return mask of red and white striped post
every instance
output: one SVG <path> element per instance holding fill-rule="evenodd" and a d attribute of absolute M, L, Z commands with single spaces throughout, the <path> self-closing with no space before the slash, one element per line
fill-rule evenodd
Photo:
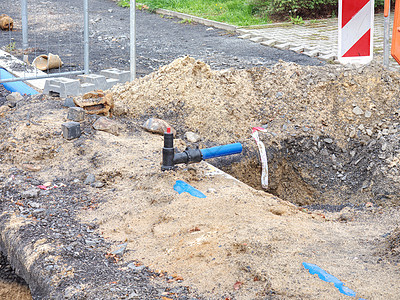
<path fill-rule="evenodd" d="M 365 64 L 370 62 L 373 57 L 373 35 L 374 13 L 374 0 L 339 0 L 339 25 L 338 48 L 338 58 L 340 63 L 356 63 Z"/>

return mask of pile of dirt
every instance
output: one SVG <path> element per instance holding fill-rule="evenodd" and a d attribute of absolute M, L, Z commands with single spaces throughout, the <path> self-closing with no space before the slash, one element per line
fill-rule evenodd
<path fill-rule="evenodd" d="M 263 139 L 266 145 L 271 166 L 270 191 L 287 200 L 301 204 L 325 203 L 345 203 L 361 204 L 367 196 L 379 203 L 385 202 L 396 203 L 399 180 L 397 163 L 399 147 L 396 143 L 400 128 L 398 118 L 400 106 L 400 74 L 384 70 L 378 65 L 351 67 L 329 65 L 322 67 L 302 66 L 292 63 L 281 62 L 271 68 L 256 68 L 248 70 L 233 70 L 213 71 L 207 64 L 185 56 L 143 78 L 112 89 L 116 102 L 116 114 L 145 119 L 149 116 L 161 118 L 171 123 L 177 130 L 181 138 L 188 129 L 202 135 L 203 141 L 200 146 L 238 142 L 246 144 L 247 158 L 232 165 L 232 160 L 225 166 L 217 161 L 217 165 L 253 187 L 260 188 L 259 180 L 244 170 L 259 170 L 257 155 L 250 137 L 252 126 L 262 126 L 268 130 Z"/>
<path fill-rule="evenodd" d="M 212 71 L 206 64 L 187 57 L 182 58 L 146 77 L 113 89 L 118 126 L 116 134 L 93 129 L 97 115 L 87 115 L 80 124 L 83 134 L 79 139 L 65 140 L 61 133 L 61 123 L 66 122 L 67 110 L 60 99 L 44 96 L 26 97 L 8 109 L 0 120 L 0 188 L 6 197 L 0 204 L 10 217 L 6 222 L 23 223 L 21 227 L 11 227 L 29 242 L 28 250 L 36 251 L 35 244 L 47 250 L 28 259 L 30 266 L 48 265 L 49 258 L 53 267 L 41 269 L 42 275 L 59 291 L 69 287 L 78 295 L 92 298 L 113 293 L 122 298 L 137 292 L 142 299 L 199 295 L 206 299 L 345 299 L 334 286 L 310 275 L 302 266 L 303 262 L 314 263 L 342 280 L 361 297 L 367 299 L 398 299 L 398 268 L 389 257 L 377 253 L 378 246 L 398 224 L 400 216 L 399 208 L 369 204 L 360 208 L 345 205 L 349 199 L 341 196 L 350 193 L 362 204 L 374 200 L 371 187 L 362 188 L 372 193 L 358 194 L 349 182 L 368 178 L 379 191 L 385 191 L 390 180 L 396 181 L 395 173 L 383 177 L 382 168 L 396 169 L 397 131 L 395 110 L 399 76 L 371 67 L 353 69 L 336 66 L 314 68 L 282 63 L 268 69 Z M 238 141 L 245 145 L 245 154 L 221 159 L 241 179 L 259 181 L 257 153 L 250 137 L 251 127 L 263 125 L 269 131 L 262 137 L 267 146 L 271 172 L 270 188 L 297 203 L 319 203 L 338 201 L 339 212 L 308 211 L 263 191 L 257 190 L 231 177 L 222 175 L 205 163 L 179 167 L 176 171 L 162 172 L 160 168 L 163 137 L 145 132 L 140 126 L 148 116 L 164 118 L 178 130 L 177 144 L 184 146 L 191 144 L 182 137 L 189 128 L 202 136 L 200 147 Z M 183 180 L 205 194 L 206 198 L 196 198 L 186 193 L 178 194 L 173 187 L 177 180 Z M 155 288 L 132 290 L 137 283 L 149 279 L 155 285 L 161 276 L 167 281 L 160 292 Z M 126 242 L 126 251 L 117 259 L 105 254 L 114 250 Z M 387 81 L 388 95 L 378 85 Z M 356 178 L 358 165 L 367 170 Z M 395 204 L 397 192 L 395 183 L 392 187 Z M 38 185 L 46 185 L 52 189 L 39 190 Z M 62 270 L 69 270 L 66 277 Z"/>

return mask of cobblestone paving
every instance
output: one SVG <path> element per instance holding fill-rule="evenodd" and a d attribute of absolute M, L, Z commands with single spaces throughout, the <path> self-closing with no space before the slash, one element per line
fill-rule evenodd
<path fill-rule="evenodd" d="M 272 46 L 280 49 L 291 50 L 314 57 L 318 57 L 327 60 L 332 60 L 337 61 L 338 41 L 338 18 L 333 18 L 324 20 L 308 21 L 301 25 L 297 25 L 286 23 L 267 25 L 263 27 L 241 28 L 237 30 L 241 39 L 248 39 L 266 46 Z M 384 17 L 382 13 L 375 15 L 374 28 L 374 59 L 383 64 Z M 390 56 L 389 68 L 399 70 L 400 67 L 394 59 Z M 391 23 L 390 36 L 392 35 L 392 29 L 394 13 L 390 14 Z"/>

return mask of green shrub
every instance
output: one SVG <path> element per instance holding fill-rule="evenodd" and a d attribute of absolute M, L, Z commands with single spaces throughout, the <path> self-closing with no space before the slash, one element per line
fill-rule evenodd
<path fill-rule="evenodd" d="M 248 0 L 249 4 L 252 8 L 253 13 L 256 15 L 268 15 L 273 16 L 276 18 L 287 16 L 292 17 L 300 16 L 303 17 L 325 17 L 331 15 L 337 15 L 338 0 Z M 375 8 L 383 8 L 384 0 L 375 0 Z"/>

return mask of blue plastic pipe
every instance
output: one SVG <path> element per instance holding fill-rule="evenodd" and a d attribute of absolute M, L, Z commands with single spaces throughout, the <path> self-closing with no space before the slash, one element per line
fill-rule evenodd
<path fill-rule="evenodd" d="M 21 82 L 13 82 L 3 83 L 1 84 L 5 87 L 4 88 L 11 92 L 18 92 L 22 95 L 26 94 L 27 95 L 34 95 L 39 93 L 37 91 L 26 84 L 24 82 L 20 81 Z M 0 67 L 0 79 L 4 79 L 15 78 L 15 76 L 14 76 L 4 69 Z"/>
<path fill-rule="evenodd" d="M 203 149 L 200 150 L 202 154 L 203 160 L 218 157 L 224 156 L 241 153 L 242 151 L 242 144 L 240 143 L 233 143 L 235 144 L 230 144 L 226 145 Z"/>

